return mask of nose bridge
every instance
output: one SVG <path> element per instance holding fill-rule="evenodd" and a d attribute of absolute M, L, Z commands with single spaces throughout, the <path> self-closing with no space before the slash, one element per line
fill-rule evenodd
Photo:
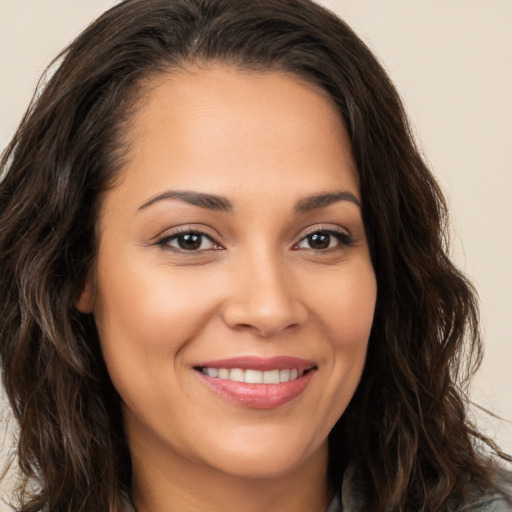
<path fill-rule="evenodd" d="M 301 300 L 300 294 L 292 274 L 288 267 L 289 263 L 278 251 L 271 248 L 258 247 L 238 260 L 234 277 L 234 283 L 233 293 L 224 311 L 225 321 L 232 328 L 250 330 L 259 335 L 265 337 L 302 324 L 306 316 L 306 310 Z"/>

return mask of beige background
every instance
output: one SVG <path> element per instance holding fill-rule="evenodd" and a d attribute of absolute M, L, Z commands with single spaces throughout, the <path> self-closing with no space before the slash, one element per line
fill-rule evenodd
<path fill-rule="evenodd" d="M 473 279 L 480 293 L 486 349 L 486 358 L 473 386 L 473 398 L 477 403 L 512 421 L 512 339 L 508 325 L 512 308 L 512 35 L 512 0 L 324 0 L 323 3 L 345 18 L 379 56 L 401 92 L 422 148 L 441 182 L 450 203 L 454 224 L 454 258 Z M 0 0 L 0 149 L 7 144 L 30 99 L 39 76 L 49 62 L 87 23 L 116 2 L 112 0 Z M 494 421 L 478 413 L 479 422 L 498 438 L 508 452 L 512 452 L 512 423 Z M 0 445 L 4 438 L 0 424 Z"/>

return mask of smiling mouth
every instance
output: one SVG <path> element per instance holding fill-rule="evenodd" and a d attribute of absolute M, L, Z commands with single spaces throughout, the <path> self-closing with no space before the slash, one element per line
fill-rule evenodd
<path fill-rule="evenodd" d="M 242 407 L 260 409 L 275 409 L 292 401 L 302 395 L 317 372 L 318 367 L 313 361 L 295 357 L 281 356 L 264 358 L 252 356 L 241 356 L 233 358 L 197 362 L 193 367 L 201 381 L 219 396 Z"/>
<path fill-rule="evenodd" d="M 250 384 L 279 384 L 297 380 L 303 376 L 314 368 L 302 369 L 293 368 L 289 369 L 276 369 L 263 371 L 261 370 L 246 368 L 235 368 L 195 367 L 195 369 L 212 378 Z"/>

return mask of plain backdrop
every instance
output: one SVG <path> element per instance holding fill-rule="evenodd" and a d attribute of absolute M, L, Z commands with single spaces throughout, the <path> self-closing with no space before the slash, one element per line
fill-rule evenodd
<path fill-rule="evenodd" d="M 484 363 L 474 382 L 472 396 L 474 401 L 505 419 L 501 422 L 477 411 L 478 422 L 510 453 L 512 449 L 512 338 L 508 326 L 512 309 L 512 32 L 512 0 L 324 0 L 323 3 L 346 20 L 377 54 L 402 94 L 421 148 L 444 189 L 451 209 L 453 225 L 453 255 L 457 263 L 471 278 L 479 291 L 486 353 Z M 90 22 L 102 12 L 117 2 L 110 0 L 0 0 L 0 150 L 6 146 L 30 100 L 39 77 L 52 58 Z M 0 446 L 5 428 L 0 424 Z"/>

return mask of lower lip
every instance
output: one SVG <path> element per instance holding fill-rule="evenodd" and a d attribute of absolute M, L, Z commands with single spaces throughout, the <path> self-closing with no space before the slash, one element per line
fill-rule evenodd
<path fill-rule="evenodd" d="M 203 373 L 198 373 L 213 391 L 224 398 L 243 406 L 250 408 L 265 409 L 273 409 L 281 406 L 291 401 L 303 393 L 311 380 L 314 370 L 310 370 L 300 377 L 292 381 L 275 384 L 252 384 L 211 377 Z"/>

